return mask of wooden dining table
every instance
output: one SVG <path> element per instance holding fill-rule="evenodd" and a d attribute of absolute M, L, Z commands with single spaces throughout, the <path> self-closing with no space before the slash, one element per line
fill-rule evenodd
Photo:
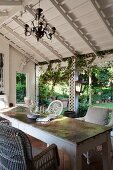
<path fill-rule="evenodd" d="M 85 122 L 71 118 L 65 117 L 62 116 L 51 121 L 45 122 L 37 122 L 34 120 L 27 118 L 27 114 L 29 113 L 29 109 L 27 107 L 19 106 L 11 109 L 12 108 L 5 110 L 5 109 L 0 111 L 0 116 L 9 120 L 13 126 L 34 137 L 41 140 L 46 143 L 49 144 L 55 143 L 58 147 L 60 149 L 61 149 L 69 155 L 71 163 L 71 170 L 81 170 L 82 166 L 82 154 L 96 148 L 96 146 L 102 145 L 102 152 L 103 166 L 103 170 L 111 170 L 111 143 L 110 134 L 111 128 L 100 125 Z"/>

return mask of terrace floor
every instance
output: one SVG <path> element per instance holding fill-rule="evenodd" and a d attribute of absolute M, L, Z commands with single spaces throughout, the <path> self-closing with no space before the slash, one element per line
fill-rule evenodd
<path fill-rule="evenodd" d="M 82 160 L 83 160 L 82 163 L 82 170 L 97 170 L 95 169 L 99 170 L 103 170 L 102 163 L 102 161 L 101 156 L 97 155 L 94 162 L 89 165 L 87 165 L 86 160 L 86 159 L 84 156 Z M 63 154 L 62 151 L 59 151 L 60 159 L 60 165 L 59 170 L 71 170 L 70 165 L 70 161 L 68 157 L 68 156 Z M 33 153 L 34 151 L 36 155 L 37 149 L 38 147 L 38 149 L 40 148 L 42 149 L 43 147 L 43 150 L 46 146 L 46 144 L 41 142 L 41 141 L 38 140 L 34 138 L 30 137 L 29 137 L 33 147 L 34 147 Z M 113 136 L 112 138 L 112 147 L 113 145 Z M 112 164 L 113 166 L 113 160 L 112 158 Z M 112 168 L 112 170 L 113 170 L 113 167 L 112 165 Z"/>

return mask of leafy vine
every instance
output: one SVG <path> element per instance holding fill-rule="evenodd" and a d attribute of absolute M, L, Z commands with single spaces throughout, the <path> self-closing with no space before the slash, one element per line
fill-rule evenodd
<path fill-rule="evenodd" d="M 71 73 L 72 71 L 72 66 L 73 60 L 74 59 L 70 58 L 68 60 L 68 66 L 64 68 L 61 67 L 61 63 L 57 63 L 57 66 L 54 68 L 52 68 L 52 64 L 51 63 L 49 64 L 47 69 L 46 72 L 41 75 L 40 78 L 43 84 L 44 82 L 45 84 L 51 82 L 52 82 L 52 85 L 55 86 L 55 85 L 63 83 L 68 81 Z"/>
<path fill-rule="evenodd" d="M 50 83 L 48 82 L 52 82 L 52 85 L 53 87 L 58 84 L 67 83 L 73 70 L 73 69 L 72 65 L 74 64 L 75 65 L 75 69 L 81 71 L 82 69 L 82 71 L 88 68 L 94 60 L 96 56 L 94 54 L 91 54 L 87 55 L 76 55 L 67 59 L 68 63 L 67 67 L 63 68 L 61 66 L 61 62 L 56 62 L 57 64 L 55 68 L 52 67 L 52 64 L 54 63 L 49 63 L 48 67 L 45 73 L 43 73 L 40 77 L 41 82 L 45 84 Z"/>

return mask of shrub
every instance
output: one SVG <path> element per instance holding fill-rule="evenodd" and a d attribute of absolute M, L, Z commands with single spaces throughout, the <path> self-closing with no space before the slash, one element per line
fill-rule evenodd
<path fill-rule="evenodd" d="M 89 106 L 87 103 L 79 103 L 78 113 L 78 117 L 82 117 L 86 115 L 87 110 Z"/>

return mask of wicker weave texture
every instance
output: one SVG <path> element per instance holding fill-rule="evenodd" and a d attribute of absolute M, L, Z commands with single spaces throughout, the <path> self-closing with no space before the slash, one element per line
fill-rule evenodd
<path fill-rule="evenodd" d="M 0 170 L 58 170 L 59 160 L 58 152 L 57 150 L 57 146 L 54 144 L 50 145 L 49 147 L 33 158 L 32 153 L 32 148 L 29 139 L 25 133 L 15 128 L 4 124 L 0 124 Z"/>

